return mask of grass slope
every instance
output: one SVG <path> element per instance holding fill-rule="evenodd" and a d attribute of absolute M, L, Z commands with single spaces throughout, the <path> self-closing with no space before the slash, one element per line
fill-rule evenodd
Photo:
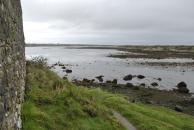
<path fill-rule="evenodd" d="M 23 106 L 22 118 L 23 122 L 23 130 L 122 130 L 124 129 L 118 121 L 114 117 L 112 113 L 112 109 L 113 109 L 119 112 L 135 125 L 138 130 L 194 130 L 194 118 L 188 115 L 181 114 L 165 108 L 161 107 L 153 106 L 149 106 L 141 104 L 137 104 L 128 102 L 125 97 L 121 95 L 117 95 L 106 92 L 99 89 L 90 89 L 82 87 L 78 87 L 68 82 L 63 80 L 54 73 L 52 72 L 43 65 L 37 62 L 28 62 L 27 67 L 27 87 L 26 91 L 25 102 Z"/>

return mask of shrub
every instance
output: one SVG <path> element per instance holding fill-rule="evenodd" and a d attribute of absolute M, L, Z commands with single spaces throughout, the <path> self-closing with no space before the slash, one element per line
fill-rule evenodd
<path fill-rule="evenodd" d="M 48 59 L 40 56 L 36 57 L 35 56 L 32 60 L 28 60 L 26 64 L 28 65 L 26 66 L 30 65 L 34 65 L 34 66 L 39 68 L 43 68 L 47 67 L 48 63 L 47 65 L 48 61 Z"/>

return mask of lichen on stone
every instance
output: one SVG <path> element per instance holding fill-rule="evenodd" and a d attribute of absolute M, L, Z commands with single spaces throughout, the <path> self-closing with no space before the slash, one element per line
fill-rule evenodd
<path fill-rule="evenodd" d="M 20 0 L 0 0 L 0 130 L 20 130 L 22 126 L 21 125 L 21 106 L 23 101 L 25 81 L 25 47 L 23 30 L 21 5 Z"/>

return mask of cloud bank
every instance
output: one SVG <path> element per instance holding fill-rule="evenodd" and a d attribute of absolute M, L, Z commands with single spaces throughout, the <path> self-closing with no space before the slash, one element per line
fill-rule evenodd
<path fill-rule="evenodd" d="M 56 43 L 79 44 L 194 44 L 194 7 L 193 9 L 194 1 L 192 0 L 22 0 L 24 23 L 26 42 L 37 43 Z"/>

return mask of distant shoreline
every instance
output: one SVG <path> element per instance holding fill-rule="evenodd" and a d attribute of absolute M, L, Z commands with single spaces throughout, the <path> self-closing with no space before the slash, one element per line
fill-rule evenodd
<path fill-rule="evenodd" d="M 50 43 L 46 44 L 38 44 L 32 43 L 34 44 L 29 43 L 25 44 L 26 47 L 30 47 L 43 46 L 76 46 L 89 47 L 87 46 L 92 47 L 145 47 L 143 46 L 150 47 L 180 47 L 189 46 L 194 47 L 194 45 L 124 45 L 126 44 L 120 45 L 110 45 L 104 44 L 106 45 L 94 44 L 57 44 L 53 43 L 55 44 Z"/>
<path fill-rule="evenodd" d="M 76 44 L 26 44 L 26 47 L 66 47 L 70 49 L 111 49 L 118 50 L 123 52 L 125 53 L 112 54 L 107 57 L 120 58 L 143 58 L 156 59 L 175 58 L 190 58 L 194 59 L 194 44 L 193 46 L 179 45 L 151 45 L 153 46 L 149 45 L 102 45 Z"/>

